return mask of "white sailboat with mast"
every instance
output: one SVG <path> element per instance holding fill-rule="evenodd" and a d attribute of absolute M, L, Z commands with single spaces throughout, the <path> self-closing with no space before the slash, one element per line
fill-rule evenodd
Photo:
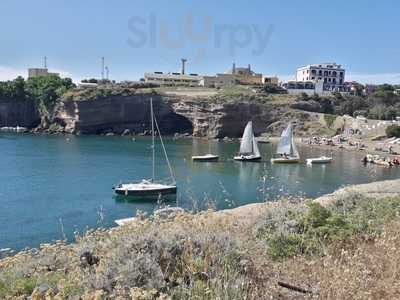
<path fill-rule="evenodd" d="M 261 158 L 260 152 L 259 150 L 257 141 L 254 135 L 252 123 L 250 120 L 247 124 L 245 129 L 243 135 L 240 146 L 239 154 L 233 158 L 235 159 L 233 160 L 242 161 L 251 161 L 260 160 Z"/>
<path fill-rule="evenodd" d="M 208 141 L 208 153 L 203 155 L 193 155 L 192 157 L 192 161 L 195 162 L 215 162 L 219 160 L 219 156 L 214 154 L 212 154 L 211 147 L 211 143 L 212 142 Z M 197 116 L 198 109 L 196 106 L 196 114 Z"/>
<path fill-rule="evenodd" d="M 281 137 L 279 141 L 276 153 L 271 160 L 272 163 L 300 163 L 300 157 L 296 146 L 294 142 L 293 133 L 293 128 L 291 123 L 289 123 L 286 129 L 282 132 Z"/>
<path fill-rule="evenodd" d="M 160 196 L 170 194 L 176 194 L 177 190 L 176 181 L 173 172 L 164 144 L 159 128 L 158 123 L 154 115 L 152 98 L 150 99 L 151 115 L 152 141 L 152 179 L 144 179 L 140 182 L 126 183 L 121 183 L 114 187 L 116 194 L 126 196 L 133 196 L 154 197 L 158 199 Z M 155 167 L 155 128 L 158 134 L 160 141 L 166 160 L 170 174 L 171 179 L 172 183 L 166 184 L 156 180 Z"/>

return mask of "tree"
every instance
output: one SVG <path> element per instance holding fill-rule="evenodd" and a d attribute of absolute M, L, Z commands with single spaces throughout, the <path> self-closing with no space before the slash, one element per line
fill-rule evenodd
<path fill-rule="evenodd" d="M 29 78 L 27 81 L 27 91 L 32 98 L 38 102 L 40 109 L 42 113 L 48 111 L 48 108 L 54 105 L 66 91 L 74 87 L 72 80 L 68 78 L 67 79 L 63 79 L 58 76 L 51 75 L 49 76 L 44 76 Z"/>

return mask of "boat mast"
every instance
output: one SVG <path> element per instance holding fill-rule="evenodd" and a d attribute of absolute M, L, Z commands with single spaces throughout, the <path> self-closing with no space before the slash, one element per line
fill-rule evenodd
<path fill-rule="evenodd" d="M 152 181 L 156 180 L 155 179 L 155 141 L 154 124 L 154 117 L 153 106 L 153 102 L 152 98 L 150 98 L 151 114 L 151 121 L 152 139 Z"/>
<path fill-rule="evenodd" d="M 176 184 L 176 180 L 174 175 L 172 167 L 169 160 L 165 146 L 163 140 L 158 124 L 157 120 L 154 116 L 154 120 L 159 136 L 162 147 L 165 157 L 170 173 L 171 179 L 173 180 L 173 184 Z"/>

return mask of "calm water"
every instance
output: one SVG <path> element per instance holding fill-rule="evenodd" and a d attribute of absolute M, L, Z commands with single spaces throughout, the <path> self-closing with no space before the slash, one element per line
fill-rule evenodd
<path fill-rule="evenodd" d="M 150 139 L 140 138 L 133 142 L 131 138 L 111 137 L 88 137 L 22 136 L 2 134 L 0 138 L 0 248 L 20 249 L 27 246 L 36 247 L 39 243 L 48 242 L 62 238 L 62 226 L 69 239 L 75 230 L 79 231 L 100 226 L 114 226 L 115 219 L 133 216 L 137 210 L 151 212 L 158 204 L 146 202 L 126 202 L 115 199 L 111 187 L 121 180 L 138 179 L 150 176 Z M 363 183 L 384 179 L 400 177 L 400 169 L 389 169 L 373 166 L 364 167 L 360 163 L 360 155 L 355 153 L 334 153 L 335 162 L 331 165 L 307 167 L 306 165 L 271 165 L 269 161 L 274 145 L 261 145 L 261 151 L 266 161 L 257 163 L 241 163 L 230 160 L 238 149 L 237 143 L 210 143 L 191 139 L 174 141 L 167 139 L 166 146 L 176 174 L 178 185 L 178 205 L 188 209 L 203 208 L 210 203 L 215 203 L 218 209 L 226 208 L 269 199 L 275 199 L 283 195 L 303 195 L 313 197 L 332 192 L 339 187 L 346 184 Z M 222 161 L 218 163 L 191 163 L 190 156 L 207 153 L 210 149 L 221 156 Z M 319 149 L 300 149 L 302 157 L 318 156 L 327 153 Z M 157 163 L 158 174 L 162 177 L 168 175 L 164 161 L 160 159 Z M 161 151 L 157 157 L 162 158 Z"/>

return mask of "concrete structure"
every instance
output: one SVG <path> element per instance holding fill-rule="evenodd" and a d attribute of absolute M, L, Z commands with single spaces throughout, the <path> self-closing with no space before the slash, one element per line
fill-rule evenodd
<path fill-rule="evenodd" d="M 305 82 L 309 81 L 313 82 L 322 81 L 324 85 L 324 91 L 342 91 L 342 88 L 345 81 L 345 70 L 342 66 L 335 63 L 324 63 L 322 64 L 314 64 L 305 66 L 297 69 L 296 80 Z"/>
<path fill-rule="evenodd" d="M 324 92 L 323 87 L 323 81 L 319 81 L 315 82 L 311 81 L 290 81 L 281 85 L 283 86 L 281 87 L 285 88 L 290 95 L 297 95 L 306 94 L 310 96 L 317 94 L 318 95 L 327 95 L 331 93 L 329 92 Z"/>
<path fill-rule="evenodd" d="M 48 72 L 48 69 L 46 68 L 29 68 L 28 71 L 28 78 L 31 78 L 43 76 L 60 76 L 60 74 L 58 73 L 54 73 Z"/>
<path fill-rule="evenodd" d="M 232 69 L 227 72 L 227 74 L 235 75 L 236 83 L 246 85 L 259 85 L 263 84 L 263 75 L 255 72 L 251 70 L 251 68 L 250 63 L 247 68 L 241 67 L 236 67 L 236 63 L 233 63 Z"/>
<path fill-rule="evenodd" d="M 219 87 L 232 86 L 236 83 L 235 80 L 235 76 L 231 74 L 218 74 L 215 76 L 203 76 L 203 80 L 201 81 L 200 85 L 206 87 Z"/>
<path fill-rule="evenodd" d="M 277 85 L 275 86 L 279 85 L 279 78 L 276 76 L 263 76 L 262 80 L 263 84 L 264 84 Z"/>
<path fill-rule="evenodd" d="M 196 74 L 187 74 L 189 75 L 178 73 L 170 73 L 156 72 L 151 73 L 145 73 L 144 78 L 145 82 L 159 85 L 178 86 L 199 86 L 201 81 L 203 80 L 203 77 Z"/>

